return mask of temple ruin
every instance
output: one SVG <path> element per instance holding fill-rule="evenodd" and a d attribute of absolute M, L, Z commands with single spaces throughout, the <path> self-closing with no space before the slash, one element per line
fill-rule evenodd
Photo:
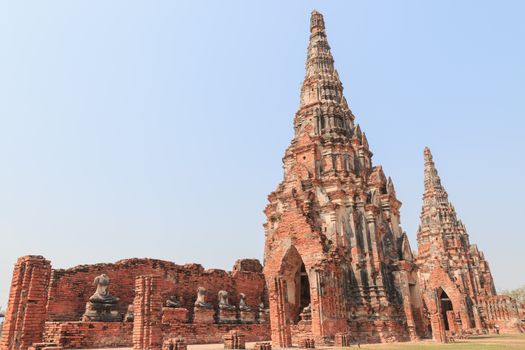
<path fill-rule="evenodd" d="M 400 226 L 400 206 L 392 179 L 386 176 L 380 165 L 374 165 L 368 141 L 347 103 L 328 43 L 323 16 L 315 10 L 311 16 L 305 76 L 301 87 L 299 107 L 293 121 L 294 135 L 283 157 L 284 179 L 269 196 L 266 208 L 264 266 L 256 259 L 238 259 L 231 271 L 204 268 L 198 264 L 178 265 L 172 262 L 152 259 L 128 259 L 109 264 L 83 265 L 67 269 L 52 269 L 51 262 L 40 256 L 22 256 L 15 264 L 0 345 L 0 350 L 132 347 L 136 350 L 148 349 L 185 350 L 188 344 L 221 343 L 228 349 L 246 348 L 246 342 L 256 342 L 254 350 L 292 347 L 313 348 L 319 345 L 345 347 L 355 343 L 413 341 L 429 338 L 443 343 L 459 335 L 492 332 L 523 332 L 524 306 L 509 297 L 497 295 L 488 263 L 476 244 L 471 244 L 465 226 L 458 218 L 438 175 L 430 150 L 424 149 L 424 188 L 421 224 L 417 233 L 418 253 L 413 253 L 407 235 Z"/>
<path fill-rule="evenodd" d="M 463 331 L 489 329 L 510 332 L 523 330 L 517 301 L 505 296 L 497 296 L 490 268 L 483 254 L 475 244 L 471 244 L 464 224 L 457 217 L 455 209 L 448 199 L 448 195 L 441 183 L 430 149 L 424 148 L 424 192 L 420 226 L 417 234 L 418 248 L 417 261 L 421 286 L 425 291 L 423 299 L 431 325 L 433 338 L 438 341 L 445 341 L 448 334 L 457 334 Z"/>
<path fill-rule="evenodd" d="M 171 262 L 151 259 L 129 259 L 110 264 L 83 265 L 68 269 L 51 269 L 50 263 L 41 256 L 27 256 L 19 259 L 15 267 L 7 312 L 0 345 L 1 349 L 26 349 L 34 343 L 53 344 L 65 348 L 88 348 L 111 347 L 160 348 L 164 340 L 182 336 L 188 344 L 222 342 L 222 337 L 235 329 L 246 335 L 247 341 L 269 340 L 269 320 L 266 314 L 267 300 L 264 275 L 259 261 L 250 259 L 237 260 L 231 272 L 216 269 L 206 270 L 199 264 L 178 265 Z M 228 290 L 229 320 L 225 320 L 220 307 L 220 293 Z M 237 312 L 240 304 L 245 311 L 248 305 L 252 313 Z"/>
<path fill-rule="evenodd" d="M 400 227 L 399 209 L 402 204 L 397 199 L 392 179 L 386 177 L 380 165 L 372 165 L 372 155 L 365 134 L 357 124 L 344 96 L 342 84 L 336 71 L 325 31 L 324 19 L 320 13 L 314 12 L 311 17 L 310 34 L 305 76 L 301 90 L 300 105 L 294 119 L 295 134 L 284 156 L 284 179 L 275 192 L 269 195 L 269 203 L 265 211 L 267 216 L 264 270 L 268 289 L 273 343 L 280 347 L 289 347 L 303 338 L 312 338 L 320 345 L 339 333 L 349 332 L 362 341 L 404 341 L 424 336 L 425 328 L 415 263 L 407 237 Z M 307 321 L 299 316 L 306 307 L 311 316 Z"/>

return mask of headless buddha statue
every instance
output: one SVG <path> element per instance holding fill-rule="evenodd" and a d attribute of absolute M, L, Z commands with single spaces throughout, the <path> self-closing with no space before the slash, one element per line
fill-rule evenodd
<path fill-rule="evenodd" d="M 94 279 L 93 284 L 97 286 L 95 293 L 90 298 L 86 305 L 86 310 L 82 318 L 83 321 L 102 322 L 110 322 L 121 321 L 122 318 L 117 309 L 117 305 L 119 298 L 113 296 L 109 293 L 108 288 L 110 280 L 106 274 L 102 274 Z"/>

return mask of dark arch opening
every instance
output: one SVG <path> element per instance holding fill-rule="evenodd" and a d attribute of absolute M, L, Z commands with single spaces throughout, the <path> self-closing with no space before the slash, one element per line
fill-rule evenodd
<path fill-rule="evenodd" d="M 281 274 L 286 282 L 288 308 L 289 312 L 287 316 L 290 323 L 296 324 L 304 317 L 303 310 L 309 306 L 311 302 L 310 293 L 310 285 L 307 271 L 304 263 L 301 257 L 295 247 L 292 247 L 283 260 L 283 263 L 281 269 Z"/>
<path fill-rule="evenodd" d="M 453 310 L 452 303 L 450 299 L 444 290 L 442 290 L 440 295 L 441 311 L 444 324 L 445 328 L 446 331 L 450 330 L 450 326 L 448 321 L 447 312 Z"/>
<path fill-rule="evenodd" d="M 299 309 L 302 310 L 310 305 L 311 300 L 310 299 L 310 286 L 308 277 L 304 263 L 302 263 L 302 264 L 299 271 L 300 275 L 300 297 L 299 301 L 300 307 Z"/>

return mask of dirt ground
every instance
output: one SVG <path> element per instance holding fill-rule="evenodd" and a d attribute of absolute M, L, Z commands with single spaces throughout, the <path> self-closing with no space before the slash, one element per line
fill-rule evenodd
<path fill-rule="evenodd" d="M 445 344 L 438 344 L 431 341 L 414 342 L 385 344 L 372 344 L 360 345 L 360 349 L 379 350 L 414 350 L 418 349 L 427 350 L 476 350 L 525 349 L 525 334 L 520 334 L 516 335 L 493 335 L 475 336 L 469 339 L 463 340 L 458 340 L 454 342 Z M 223 344 L 203 344 L 201 345 L 188 345 L 188 350 L 224 350 Z M 254 343 L 246 343 L 246 349 L 253 349 Z M 345 350 L 358 349 L 356 344 L 349 348 L 344 348 Z M 337 350 L 337 348 L 320 347 L 317 349 L 324 349 Z M 131 348 L 110 349 L 113 350 L 131 350 Z"/>

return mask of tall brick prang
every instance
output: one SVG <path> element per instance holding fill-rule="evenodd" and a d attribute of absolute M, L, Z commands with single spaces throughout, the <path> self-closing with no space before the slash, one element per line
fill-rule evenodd
<path fill-rule="evenodd" d="M 493 322 L 493 316 L 486 306 L 494 304 L 493 300 L 498 300 L 490 268 L 483 254 L 475 244 L 471 244 L 464 224 L 458 219 L 455 208 L 450 202 L 446 191 L 441 182 L 430 150 L 427 146 L 424 150 L 424 185 L 423 204 L 421 214 L 421 223 L 417 234 L 418 248 L 417 262 L 419 267 L 420 282 L 424 290 L 423 299 L 430 318 L 434 341 L 444 341 L 458 333 L 479 332 L 487 328 L 493 328 L 498 322 Z M 510 316 L 501 320 L 501 327 L 508 329 L 514 327 L 518 328 L 519 320 L 515 311 L 510 310 L 505 314 Z M 512 309 L 512 303 L 501 302 L 497 304 Z"/>
<path fill-rule="evenodd" d="M 41 342 L 43 337 L 44 325 L 46 318 L 46 308 L 51 270 L 51 263 L 41 256 L 24 256 L 18 259 L 14 269 L 9 298 L 8 307 L 6 311 L 5 318 L 0 345 L 0 350 L 25 350 L 34 343 Z"/>
<path fill-rule="evenodd" d="M 137 276 L 135 286 L 134 312 L 133 335 L 133 350 L 160 350 L 162 347 L 162 302 L 159 284 L 159 276 Z"/>
<path fill-rule="evenodd" d="M 401 228 L 399 210 L 401 202 L 397 200 L 392 180 L 386 177 L 381 166 L 372 166 L 372 156 L 365 133 L 354 122 L 355 118 L 343 94 L 343 87 L 336 70 L 326 35 L 324 17 L 315 10 L 311 17 L 305 76 L 301 89 L 299 108 L 294 119 L 294 136 L 283 158 L 284 179 L 274 192 L 269 195 L 269 203 L 264 211 L 267 216 L 264 269 L 269 295 L 273 346 L 287 347 L 304 339 L 314 339 L 316 344 L 322 344 L 334 338 L 337 333 L 348 333 L 352 329 L 355 337 L 368 341 L 385 341 L 415 339 L 424 329 L 416 267 L 407 237 Z"/>
<path fill-rule="evenodd" d="M 23 256 L 16 263 L 0 346 L 0 350 L 36 350 L 133 348 L 139 350 L 186 350 L 186 345 L 223 343 L 227 349 L 244 349 L 247 342 L 256 342 L 255 350 L 298 347 L 309 348 L 332 346 L 344 347 L 352 344 L 417 340 L 431 337 L 440 342 L 474 332 L 525 332 L 524 323 L 525 306 L 510 297 L 497 295 L 490 269 L 483 253 L 470 241 L 465 227 L 459 219 L 442 184 L 429 149 L 424 149 L 425 175 L 421 223 L 417 236 L 419 251 L 416 257 L 400 224 L 400 207 L 393 181 L 372 160 L 373 154 L 367 140 L 347 102 L 328 42 L 324 18 L 318 11 L 312 11 L 304 79 L 300 91 L 299 107 L 293 119 L 293 137 L 283 156 L 283 180 L 269 196 L 266 208 L 264 266 L 256 259 L 238 259 L 231 271 L 208 269 L 197 263 L 181 265 L 174 262 L 148 258 L 137 258 L 51 270 L 51 263 L 40 256 Z"/>

